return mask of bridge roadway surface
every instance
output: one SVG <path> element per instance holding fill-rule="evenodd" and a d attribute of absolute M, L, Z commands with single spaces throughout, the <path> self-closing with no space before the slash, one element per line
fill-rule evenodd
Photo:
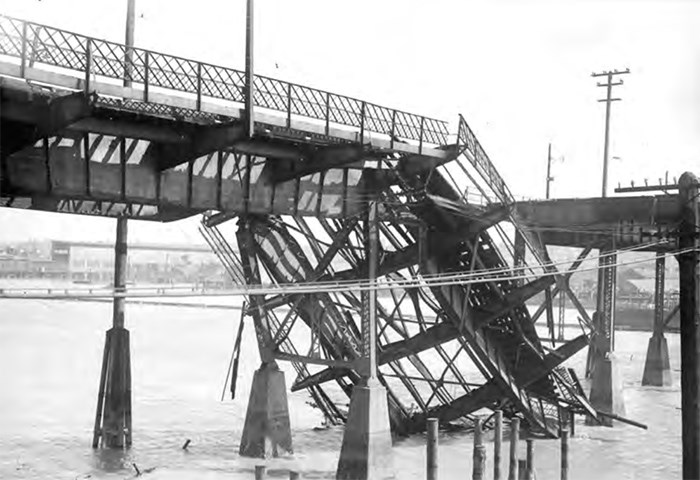
<path fill-rule="evenodd" d="M 582 246 L 612 238 L 626 239 L 622 223 L 630 221 L 646 230 L 672 224 L 673 209 L 666 198 L 654 200 L 656 217 L 644 216 L 647 199 L 629 199 L 627 208 L 608 208 L 610 200 L 591 199 L 517 204 L 464 118 L 459 116 L 456 135 L 449 135 L 446 122 L 266 77 L 255 76 L 255 134 L 248 139 L 241 122 L 244 72 L 132 47 L 132 62 L 126 64 L 124 45 L 1 16 L 0 25 L 0 206 L 165 221 L 206 213 L 201 232 L 236 281 L 252 285 L 357 280 L 367 276 L 363 214 L 369 193 L 380 198 L 380 280 L 500 269 L 500 274 L 485 282 L 391 289 L 390 307 L 379 305 L 379 374 L 388 391 L 392 426 L 401 433 L 423 429 L 427 414 L 447 422 L 470 418 L 481 408 L 504 408 L 507 417 L 520 413 L 532 430 L 556 437 L 561 407 L 581 412 L 593 412 L 578 384 L 561 364 L 587 344 L 585 335 L 570 340 L 555 350 L 543 346 L 524 301 L 554 284 L 553 267 L 543 266 L 546 243 Z M 350 289 L 342 292 L 318 292 L 301 295 L 249 295 L 251 314 L 260 346 L 273 352 L 274 358 L 292 361 L 298 374 L 293 390 L 305 388 L 330 420 L 341 422 L 345 418 L 332 393 L 334 387 L 347 396 L 359 378 L 356 368 L 362 350 L 360 332 L 363 293 Z M 311 351 L 300 355 L 289 333 L 298 328 L 311 333 Z M 238 217 L 237 247 L 232 247 L 216 225 Z M 522 239 L 516 250 L 501 225 L 510 221 Z M 516 263 L 528 271 L 527 279 L 512 279 L 510 269 Z M 593 224 L 606 234 L 585 232 Z M 125 75 L 132 85 L 123 87 Z"/>

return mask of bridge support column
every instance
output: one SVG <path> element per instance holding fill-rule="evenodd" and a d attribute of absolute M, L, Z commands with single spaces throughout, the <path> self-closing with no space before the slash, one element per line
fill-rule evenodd
<path fill-rule="evenodd" d="M 93 438 L 93 447 L 119 448 L 130 447 L 132 442 L 131 387 L 130 350 L 129 332 L 124 326 L 124 308 L 125 298 L 116 296 L 113 301 L 113 327 L 107 331 L 104 350 Z M 120 216 L 117 220 L 117 230 L 115 246 L 115 269 L 114 286 L 115 292 L 123 292 L 125 287 L 127 259 L 127 219 Z"/>
<path fill-rule="evenodd" d="M 392 441 L 390 427 L 387 392 L 378 379 L 377 368 L 377 342 L 376 319 L 377 289 L 363 292 L 362 341 L 362 355 L 358 369 L 362 377 L 361 383 L 354 387 L 351 399 L 336 476 L 337 480 L 358 480 L 393 479 Z M 372 199 L 369 203 L 368 215 L 365 222 L 365 240 L 369 269 L 368 273 L 370 283 L 376 282 L 377 274 L 379 233 L 377 216 L 378 212 L 377 201 Z"/>
<path fill-rule="evenodd" d="M 268 313 L 262 305 L 265 298 L 261 295 L 250 295 L 250 314 L 253 320 L 262 365 L 254 374 L 239 451 L 241 456 L 264 458 L 270 456 L 276 457 L 283 453 L 293 453 L 290 421 L 286 385 L 284 374 L 279 368 L 272 354 L 273 341 L 270 334 L 267 318 Z M 255 240 L 249 223 L 242 218 L 237 234 L 237 238 L 245 280 L 249 285 L 257 285 L 261 283 L 258 261 L 255 251 Z"/>
<path fill-rule="evenodd" d="M 667 341 L 664 335 L 664 306 L 665 272 L 665 257 L 663 253 L 659 253 L 656 260 L 654 330 L 649 342 L 642 381 L 642 386 L 670 386 L 672 381 Z"/>
<path fill-rule="evenodd" d="M 277 457 L 283 452 L 289 454 L 293 453 L 290 421 L 285 377 L 275 361 L 272 360 L 263 364 L 254 374 L 239 452 L 242 456 L 263 458 L 272 456 Z"/>
<path fill-rule="evenodd" d="M 599 260 L 598 313 L 597 331 L 591 348 L 593 352 L 592 357 L 590 402 L 597 411 L 625 416 L 625 411 L 622 379 L 617 364 L 617 360 L 614 354 L 614 326 L 616 279 L 616 269 L 617 255 L 611 251 L 605 252 L 601 251 L 601 256 Z M 600 419 L 603 425 L 612 426 L 612 419 L 605 417 Z M 598 423 L 595 419 L 587 418 L 587 425 L 597 425 Z"/>

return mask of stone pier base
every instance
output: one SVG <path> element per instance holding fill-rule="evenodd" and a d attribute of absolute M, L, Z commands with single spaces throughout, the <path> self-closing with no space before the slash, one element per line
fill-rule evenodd
<path fill-rule="evenodd" d="M 672 380 L 667 341 L 663 334 L 654 334 L 649 341 L 642 382 L 642 386 L 672 386 Z"/>
<path fill-rule="evenodd" d="M 621 416 L 625 416 L 625 410 L 622 378 L 617 363 L 617 359 L 614 353 L 609 353 L 607 358 L 601 354 L 596 354 L 593 359 L 593 364 L 591 374 L 591 390 L 589 398 L 591 404 L 596 410 Z M 599 417 L 603 425 L 608 426 L 613 426 L 613 420 L 606 417 Z M 586 418 L 586 425 L 598 425 L 598 422 L 591 418 Z"/>
<path fill-rule="evenodd" d="M 284 374 L 274 361 L 261 366 L 254 374 L 239 452 L 242 456 L 263 458 L 272 456 L 276 457 L 284 453 L 293 454 L 290 422 L 286 387 Z"/>
<path fill-rule="evenodd" d="M 358 385 L 353 390 L 336 476 L 336 480 L 375 480 L 394 479 L 392 453 L 392 443 L 390 427 L 387 394 L 386 390 L 376 379 L 367 381 L 367 385 Z"/>
<path fill-rule="evenodd" d="M 93 448 L 100 446 L 108 448 L 119 448 L 130 447 L 132 442 L 131 389 L 130 340 L 129 331 L 122 327 L 114 327 L 107 331 L 104 350 L 93 439 Z"/>

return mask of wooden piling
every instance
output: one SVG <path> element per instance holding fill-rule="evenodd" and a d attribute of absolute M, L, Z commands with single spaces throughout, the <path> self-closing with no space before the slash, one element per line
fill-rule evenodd
<path fill-rule="evenodd" d="M 526 480 L 535 480 L 534 471 L 534 440 L 529 437 L 526 441 L 526 469 L 525 476 Z"/>
<path fill-rule="evenodd" d="M 501 465 L 500 467 L 501 459 L 502 438 L 503 420 L 503 412 L 500 410 L 496 410 L 495 413 L 494 445 L 494 480 L 501 480 Z"/>
<path fill-rule="evenodd" d="M 486 467 L 486 451 L 483 442 L 483 438 L 482 419 L 478 418 L 475 423 L 474 436 L 473 461 L 473 480 L 483 480 L 484 478 Z"/>
<path fill-rule="evenodd" d="M 427 480 L 437 480 L 438 460 L 437 456 L 438 444 L 438 418 L 429 418 L 427 421 L 427 468 L 426 473 Z"/>
<path fill-rule="evenodd" d="M 519 439 L 520 419 L 516 417 L 511 420 L 510 429 L 510 454 L 509 473 L 508 480 L 519 480 L 518 448 Z"/>
<path fill-rule="evenodd" d="M 569 434 L 568 430 L 564 429 L 561 433 L 561 477 L 560 475 L 561 480 L 568 480 L 568 453 L 569 449 L 568 444 L 569 438 Z"/>
<path fill-rule="evenodd" d="M 255 468 L 255 480 L 264 480 L 266 471 L 266 467 L 263 465 L 256 465 Z"/>

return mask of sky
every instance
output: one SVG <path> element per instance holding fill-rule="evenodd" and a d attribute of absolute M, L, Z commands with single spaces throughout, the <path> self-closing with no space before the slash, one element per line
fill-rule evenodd
<path fill-rule="evenodd" d="M 604 120 L 603 88 L 598 88 L 591 72 L 630 68 L 631 74 L 622 76 L 625 85 L 615 88 L 614 95 L 623 99 L 612 106 L 609 193 L 619 183 L 655 183 L 668 172 L 670 180 L 687 170 L 694 171 L 700 156 L 700 21 L 700 2 L 610 0 L 606 1 L 460 0 L 255 0 L 255 72 L 450 121 L 453 132 L 460 112 L 466 119 L 516 197 L 544 198 L 548 143 L 553 143 L 552 196 L 562 198 L 600 196 L 601 190 Z M 135 42 L 137 46 L 242 69 L 244 65 L 245 30 L 245 0 L 136 0 Z M 123 42 L 127 0 L 0 0 L 0 13 L 116 41 Z M 0 239 L 50 238 L 112 240 L 115 220 L 78 216 L 0 209 Z M 193 220 L 168 225 L 131 221 L 130 238 L 145 241 L 168 238 L 178 241 L 200 241 Z"/>

